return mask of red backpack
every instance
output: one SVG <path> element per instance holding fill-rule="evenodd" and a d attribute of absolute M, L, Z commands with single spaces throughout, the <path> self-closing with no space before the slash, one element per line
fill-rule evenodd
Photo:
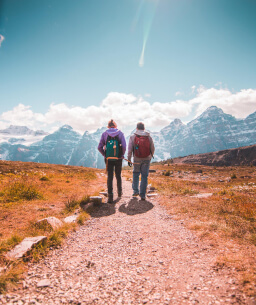
<path fill-rule="evenodd" d="M 134 154 L 135 156 L 140 158 L 144 158 L 148 157 L 151 153 L 150 148 L 150 144 L 149 137 L 147 136 L 143 136 L 135 135 L 134 144 Z"/>

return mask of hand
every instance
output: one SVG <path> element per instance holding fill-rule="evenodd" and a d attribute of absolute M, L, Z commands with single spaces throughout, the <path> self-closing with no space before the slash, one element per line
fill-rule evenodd
<path fill-rule="evenodd" d="M 132 167 L 132 164 L 129 160 L 128 162 L 128 166 Z"/>

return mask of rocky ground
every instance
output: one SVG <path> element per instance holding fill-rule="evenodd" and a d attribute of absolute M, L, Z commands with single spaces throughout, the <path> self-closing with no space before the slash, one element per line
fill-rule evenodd
<path fill-rule="evenodd" d="M 147 201 L 140 201 L 131 197 L 132 193 L 130 181 L 124 181 L 124 196 L 114 204 L 105 204 L 94 212 L 91 219 L 77 231 L 70 234 L 61 248 L 52 250 L 40 263 L 31 265 L 22 288 L 4 296 L 0 296 L 0 304 L 255 304 L 253 300 L 248 298 L 239 291 L 238 285 L 229 270 L 219 269 L 215 266 L 216 259 L 221 252 L 202 242 L 190 231 L 185 228 L 182 221 L 173 220 L 157 202 L 157 196 Z"/>

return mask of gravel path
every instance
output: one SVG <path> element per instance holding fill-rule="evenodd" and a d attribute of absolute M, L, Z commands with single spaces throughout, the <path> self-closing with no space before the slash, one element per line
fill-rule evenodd
<path fill-rule="evenodd" d="M 130 182 L 124 180 L 124 194 L 120 201 L 113 205 L 105 204 L 93 214 L 91 219 L 77 231 L 70 234 L 63 246 L 50 252 L 48 256 L 37 264 L 31 266 L 22 288 L 8 295 L 0 298 L 0 303 L 7 304 L 168 304 L 254 304 L 241 293 L 240 294 L 236 282 L 226 270 L 217 271 L 214 267 L 214 263 L 220 252 L 199 241 L 197 237 L 183 226 L 182 221 L 174 221 L 157 202 L 157 198 L 146 201 L 140 201 L 131 197 L 132 193 Z M 47 287 L 38 287 L 38 284 L 44 285 Z"/>

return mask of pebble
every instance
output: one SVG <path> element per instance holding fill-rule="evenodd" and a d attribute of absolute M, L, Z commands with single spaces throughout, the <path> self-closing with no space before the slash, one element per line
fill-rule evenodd
<path fill-rule="evenodd" d="M 48 279 L 44 279 L 42 280 L 37 283 L 37 287 L 41 288 L 42 287 L 46 287 L 50 286 L 50 281 Z"/>

